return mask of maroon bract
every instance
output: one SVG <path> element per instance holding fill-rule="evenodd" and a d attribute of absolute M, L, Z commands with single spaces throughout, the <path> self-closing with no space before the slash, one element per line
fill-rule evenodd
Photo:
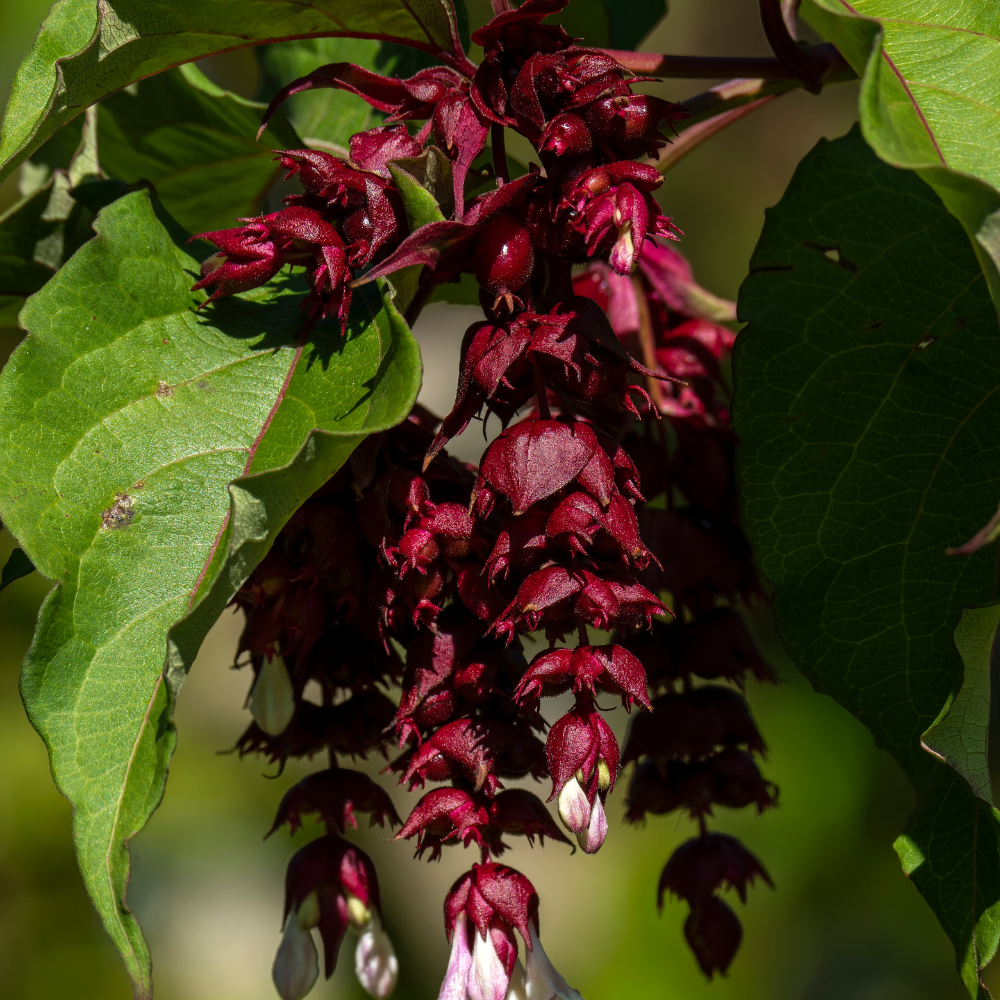
<path fill-rule="evenodd" d="M 472 34 L 472 41 L 484 48 L 484 59 L 473 79 L 471 94 L 478 109 L 487 119 L 501 125 L 516 126 L 518 121 L 511 116 L 509 107 L 511 91 L 525 63 L 535 53 L 560 51 L 570 47 L 573 41 L 561 26 L 541 24 L 544 19 L 563 10 L 569 0 L 526 0 L 514 10 L 504 3 L 492 20 Z"/>
<path fill-rule="evenodd" d="M 702 970 L 710 980 L 715 972 L 725 975 L 742 940 L 742 926 L 732 910 L 719 897 L 712 897 L 706 904 L 693 909 L 685 922 L 684 929 L 685 938 L 695 955 Z"/>
<path fill-rule="evenodd" d="M 579 695 L 574 709 L 553 724 L 546 741 L 546 754 L 553 783 L 550 800 L 558 795 L 571 778 L 577 777 L 591 803 L 599 791 L 613 791 L 619 764 L 619 748 L 613 733 L 589 697 Z"/>
<path fill-rule="evenodd" d="M 540 697 L 555 695 L 571 689 L 576 693 L 587 691 L 594 695 L 598 689 L 621 696 L 623 707 L 629 707 L 635 702 L 649 709 L 646 675 L 641 662 L 620 645 L 599 646 L 580 646 L 575 649 L 557 649 L 542 653 L 534 659 L 515 690 L 515 696 L 520 702 L 537 701 Z"/>
<path fill-rule="evenodd" d="M 384 826 L 387 821 L 393 826 L 400 825 L 401 821 L 387 793 L 368 776 L 356 771 L 334 768 L 307 776 L 290 789 L 281 800 L 276 817 L 268 835 L 287 823 L 292 834 L 301 827 L 303 814 L 315 813 L 323 821 L 334 825 L 341 834 L 349 827 L 357 829 L 357 812 L 370 813 L 370 825 Z"/>
<path fill-rule="evenodd" d="M 723 886 L 734 889 L 742 902 L 746 901 L 746 890 L 758 878 L 773 886 L 771 879 L 757 858 L 735 838 L 715 833 L 691 839 L 677 849 L 663 869 L 658 886 L 658 904 L 662 910 L 664 893 L 668 892 L 685 900 L 693 907 L 704 906 Z"/>

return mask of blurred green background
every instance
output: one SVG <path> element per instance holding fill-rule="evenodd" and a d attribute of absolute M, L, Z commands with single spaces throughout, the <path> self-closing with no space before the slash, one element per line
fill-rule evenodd
<path fill-rule="evenodd" d="M 777 888 L 758 887 L 740 910 L 746 938 L 728 978 L 707 984 L 681 939 L 685 906 L 673 902 L 657 917 L 654 892 L 660 868 L 674 846 L 693 832 L 686 821 L 669 818 L 636 830 L 615 824 L 603 850 L 592 858 L 553 844 L 539 852 L 519 843 L 508 858 L 533 880 L 541 895 L 542 939 L 557 966 L 589 1000 L 659 997 L 680 1000 L 945 1000 L 962 997 L 950 945 L 913 886 L 903 877 L 891 845 L 912 805 L 912 794 L 892 759 L 875 748 L 868 731 L 831 701 L 815 694 L 783 656 L 765 621 L 757 623 L 760 641 L 783 680 L 776 688 L 751 687 L 749 698 L 771 749 L 765 773 L 781 787 L 781 807 L 760 818 L 721 810 L 713 826 L 742 836 L 769 868 Z M 294 847 L 313 832 L 262 840 L 280 796 L 308 766 L 292 766 L 280 777 L 257 761 L 222 754 L 246 726 L 247 677 L 230 669 L 240 623 L 228 614 L 207 640 L 178 704 L 179 744 L 163 806 L 133 845 L 134 869 L 128 896 L 151 942 L 158 1000 L 264 1000 L 275 996 L 268 971 L 279 939 L 283 870 Z M 70 809 L 51 784 L 43 746 L 23 715 L 16 677 L 46 585 L 37 575 L 16 583 L 0 596 L 0 996 L 17 1000 L 127 1000 L 129 984 L 78 879 L 70 838 Z M 856 86 L 848 83 L 814 98 L 800 92 L 785 96 L 696 151 L 666 178 L 661 201 L 686 235 L 682 245 L 703 283 L 718 293 L 735 296 L 768 206 L 778 201 L 798 161 L 821 137 L 838 137 L 853 123 Z M 454 847 L 439 865 L 414 862 L 407 845 L 387 843 L 377 828 L 356 838 L 378 862 L 388 921 L 402 964 L 399 998 L 434 998 L 447 961 L 440 902 L 451 881 L 475 859 Z M 671 13 L 646 42 L 646 49 L 695 54 L 767 54 L 753 0 L 673 0 Z M 435 354 L 425 398 L 439 407 L 454 385 L 456 348 L 468 315 L 457 307 L 440 307 L 416 330 Z M 0 85 L 4 93 L 48 6 L 44 0 L 0 0 Z M 219 81 L 253 95 L 255 64 L 246 52 L 217 59 L 205 69 Z M 360 997 L 346 948 L 337 975 L 312 993 L 315 998 Z M 704 88 L 696 82 L 672 82 L 661 91 L 677 100 Z M 610 719 L 620 738 L 628 720 L 619 709 Z M 17 199 L 10 181 L 0 191 L 3 207 Z M 20 335 L 2 332 L 4 357 Z M 487 8 L 479 0 L 470 5 L 474 25 Z M 399 793 L 396 802 L 404 814 L 409 796 Z M 4 535 L 0 559 L 12 545 Z"/>

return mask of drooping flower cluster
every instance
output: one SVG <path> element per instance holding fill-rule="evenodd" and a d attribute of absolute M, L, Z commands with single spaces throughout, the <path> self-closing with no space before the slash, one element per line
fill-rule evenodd
<path fill-rule="evenodd" d="M 576 278 L 576 290 L 591 297 L 606 311 L 620 339 L 631 350 L 654 359 L 657 367 L 685 381 L 656 387 L 655 403 L 665 419 L 627 429 L 621 443 L 636 460 L 651 495 L 662 498 L 662 506 L 642 505 L 637 514 L 642 533 L 657 561 L 646 568 L 642 579 L 653 591 L 670 593 L 679 621 L 621 641 L 643 664 L 652 694 L 652 712 L 633 719 L 621 764 L 636 763 L 630 783 L 626 817 L 631 822 L 682 810 L 699 823 L 700 835 L 678 848 L 663 870 L 658 890 L 660 906 L 667 891 L 689 903 L 685 935 L 705 974 L 727 970 L 743 936 L 739 920 L 717 892 L 729 886 L 745 901 L 746 887 L 758 877 L 771 884 L 764 867 L 734 838 L 707 832 L 706 821 L 715 806 L 764 810 L 774 804 L 777 790 L 761 776 L 754 758 L 766 749 L 741 692 L 748 673 L 760 681 L 774 681 L 770 668 L 762 661 L 735 606 L 751 604 L 760 594 L 748 547 L 737 524 L 733 475 L 733 435 L 728 423 L 727 392 L 722 372 L 734 335 L 717 321 L 735 318 L 732 305 L 709 294 L 694 281 L 686 260 L 670 247 L 647 245 L 635 276 L 624 278 L 607 265 L 595 263 Z"/>
<path fill-rule="evenodd" d="M 311 928 L 320 929 L 328 976 L 348 926 L 359 932 L 355 969 L 372 996 L 389 995 L 397 964 L 382 926 L 377 879 L 370 859 L 344 838 L 357 813 L 399 826 L 393 804 L 368 776 L 338 766 L 337 755 L 361 757 L 399 747 L 387 770 L 422 796 L 396 835 L 433 860 L 449 845 L 476 846 L 482 859 L 454 885 L 444 907 L 452 954 L 440 1000 L 578 997 L 547 961 L 538 939 L 538 899 L 527 878 L 496 861 L 513 835 L 570 843 L 540 798 L 509 780 L 548 779 L 560 819 L 586 854 L 599 850 L 608 834 L 607 803 L 623 765 L 636 761 L 627 804 L 630 820 L 684 808 L 702 831 L 669 860 L 659 887 L 689 901 L 687 937 L 706 974 L 727 970 L 742 931 L 718 890 L 744 891 L 765 870 L 737 841 L 705 829 L 714 805 L 768 807 L 775 795 L 753 761 L 764 745 L 740 693 L 706 679 L 742 683 L 745 670 L 769 678 L 734 607 L 756 593 L 756 578 L 735 518 L 723 361 L 731 345 L 727 305 L 696 286 L 682 257 L 655 240 L 676 235 L 652 196 L 661 176 L 640 158 L 657 154 L 681 108 L 631 91 L 637 81 L 608 53 L 574 45 L 561 27 L 541 23 L 567 0 L 528 0 L 516 9 L 496 0 L 496 17 L 472 36 L 485 53 L 478 69 L 457 59 L 399 81 L 345 63 L 327 66 L 285 88 L 267 114 L 291 94 L 321 86 L 349 89 L 388 115 L 388 124 L 352 139 L 349 161 L 307 149 L 279 154 L 305 191 L 279 212 L 208 237 L 221 249 L 198 282 L 216 298 L 264 283 L 285 264 L 307 266 L 309 322 L 332 316 L 346 329 L 352 286 L 419 265 L 418 305 L 436 285 L 474 274 L 485 316 L 464 337 L 456 402 L 442 422 L 417 408 L 405 424 L 367 440 L 336 475 L 296 513 L 236 599 L 248 616 L 241 646 L 256 674 L 249 703 L 254 719 L 238 747 L 278 761 L 328 752 L 331 767 L 298 783 L 283 799 L 274 828 L 315 813 L 327 832 L 297 854 L 288 869 L 284 940 L 275 963 L 275 981 L 284 1000 L 305 996 L 319 972 Z M 451 162 L 454 217 L 409 230 L 389 162 L 416 157 L 432 141 Z M 492 415 L 504 426 L 474 470 L 451 460 L 445 445 L 474 419 Z M 540 163 L 511 181 L 502 138 L 509 127 L 532 142 Z M 490 137 L 496 189 L 466 198 L 470 168 Z M 606 697 L 636 711 L 624 754 L 604 717 Z M 567 694 L 573 706 L 548 727 L 541 699 Z M 548 643 L 528 661 L 524 651 L 541 637 Z M 400 122 L 425 121 L 414 136 Z"/>

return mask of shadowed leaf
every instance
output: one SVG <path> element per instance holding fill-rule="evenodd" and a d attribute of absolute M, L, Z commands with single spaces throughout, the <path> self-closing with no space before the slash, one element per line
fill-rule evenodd
<path fill-rule="evenodd" d="M 931 905 L 954 944 L 963 981 L 972 997 L 985 997 L 977 972 L 996 951 L 1000 905 L 1000 857 L 995 810 L 973 794 L 968 782 L 921 747 L 921 737 L 940 715 L 961 676 L 952 633 L 963 609 L 991 600 L 994 572 L 992 551 L 961 559 L 944 551 L 971 536 L 993 513 L 1000 488 L 1000 337 L 986 285 L 965 235 L 931 189 L 912 173 L 892 168 L 877 159 L 856 130 L 832 143 L 823 141 L 801 163 L 782 201 L 770 211 L 740 296 L 739 316 L 750 323 L 736 341 L 734 423 L 742 443 L 738 463 L 744 525 L 765 575 L 774 583 L 776 619 L 786 649 L 817 689 L 835 698 L 871 729 L 878 745 L 897 757 L 918 793 L 918 806 L 897 846 L 905 869 Z"/>

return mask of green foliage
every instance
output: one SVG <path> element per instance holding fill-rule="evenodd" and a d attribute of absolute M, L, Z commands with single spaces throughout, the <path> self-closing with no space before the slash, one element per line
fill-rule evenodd
<path fill-rule="evenodd" d="M 236 219 L 256 214 L 266 191 L 280 171 L 272 150 L 299 147 L 301 143 L 282 115 L 275 116 L 260 142 L 255 139 L 264 106 L 219 89 L 191 64 L 140 82 L 133 93 L 122 91 L 102 102 L 98 110 L 98 148 L 101 167 L 108 176 L 130 183 L 142 180 L 151 182 L 168 212 L 190 233 L 230 227 Z"/>
<path fill-rule="evenodd" d="M 0 137 L 0 178 L 7 175 L 45 140 L 86 107 L 132 83 L 173 66 L 230 49 L 300 36 L 321 35 L 352 37 L 376 34 L 391 40 L 414 43 L 428 51 L 456 52 L 460 47 L 457 18 L 450 0 L 375 0 L 360 5 L 352 0 L 314 0 L 294 5 L 278 0 L 118 0 L 113 4 L 91 0 L 59 0 L 45 20 L 32 49 L 15 78 Z"/>
<path fill-rule="evenodd" d="M 304 280 L 280 276 L 264 288 L 193 311 L 204 294 L 189 292 L 198 264 L 184 249 L 184 237 L 143 190 L 125 196 L 100 213 L 94 238 L 27 304 L 22 317 L 29 334 L 0 376 L 0 402 L 5 422 L 0 458 L 3 521 L 41 572 L 58 583 L 46 600 L 22 676 L 22 694 L 31 719 L 47 744 L 55 781 L 74 806 L 74 838 L 84 880 L 109 933 L 125 959 L 137 996 L 150 995 L 149 953 L 125 901 L 129 862 L 126 845 L 160 801 L 173 744 L 172 698 L 205 633 L 295 508 L 344 461 L 366 434 L 396 424 L 410 409 L 420 380 L 417 347 L 394 307 L 371 285 L 357 293 L 346 338 L 320 325 L 303 344 L 299 335 Z M 168 631 L 184 618 L 170 644 L 168 684 L 163 683 Z"/>
<path fill-rule="evenodd" d="M 586 45 L 634 50 L 667 13 L 667 0 L 632 0 L 628 4 L 617 0 L 575 0 L 561 13 L 551 20 L 563 25 L 571 36 L 584 39 Z"/>
<path fill-rule="evenodd" d="M 0 217 L 0 286 L 5 294 L 26 296 L 38 290 L 52 275 L 52 269 L 36 259 L 36 248 L 39 242 L 52 235 L 59 222 L 45 217 L 51 191 L 50 183 L 19 201 Z"/>
<path fill-rule="evenodd" d="M 917 17 L 912 5 L 899 0 L 856 0 L 850 5 L 839 0 L 805 0 L 801 11 L 820 32 L 833 41 L 862 78 L 859 111 L 864 137 L 881 158 L 894 165 L 919 170 L 970 234 L 988 278 L 994 300 L 1000 305 L 1000 69 L 1000 8 L 996 4 L 948 0 L 936 0 L 922 5 Z"/>
<path fill-rule="evenodd" d="M 988 761 L 988 740 L 991 694 L 990 670 L 994 643 L 1000 618 L 1000 603 L 993 603 L 983 608 L 964 608 L 954 634 L 954 642 L 963 662 L 964 669 L 960 688 L 946 704 L 938 718 L 924 734 L 921 741 L 924 748 L 947 763 L 964 777 L 976 795 L 992 805 L 993 801 Z"/>
<path fill-rule="evenodd" d="M 958 681 L 959 668 L 951 633 L 962 609 L 990 599 L 995 578 L 992 554 L 963 559 L 945 554 L 990 517 L 1000 490 L 1000 446 L 995 431 L 1000 415 L 1000 338 L 986 286 L 963 232 L 929 188 L 911 173 L 893 169 L 874 157 L 856 129 L 845 138 L 820 144 L 800 165 L 782 201 L 770 212 L 740 297 L 740 316 L 751 324 L 738 337 L 735 359 L 735 426 L 741 440 L 742 521 L 765 574 L 776 586 L 776 618 L 786 649 L 817 689 L 834 697 L 872 730 L 878 744 L 897 757 L 920 796 L 918 807 L 897 847 L 908 874 L 930 903 L 956 947 L 961 975 L 972 997 L 981 996 L 977 972 L 997 949 L 1000 866 L 995 812 L 958 774 L 932 758 L 921 746 L 921 736 L 937 718 Z"/>

